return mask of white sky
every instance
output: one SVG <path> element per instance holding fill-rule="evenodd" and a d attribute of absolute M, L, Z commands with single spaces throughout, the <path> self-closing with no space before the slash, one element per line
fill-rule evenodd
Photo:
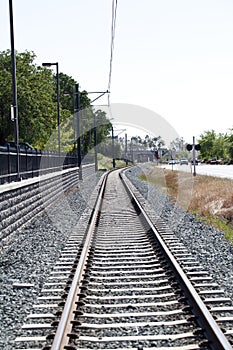
<path fill-rule="evenodd" d="M 213 129 L 217 132 L 228 132 L 233 125 L 233 0 L 118 0 L 116 31 L 111 90 L 111 102 L 139 105 L 157 113 L 176 129 L 177 133 L 188 142 L 192 142 L 192 136 L 198 136 L 206 130 Z M 37 56 L 36 63 L 49 62 L 59 62 L 59 70 L 71 76 L 79 82 L 82 89 L 89 91 L 103 91 L 107 90 L 110 55 L 111 13 L 112 0 L 13 0 L 14 12 L 15 48 L 20 52 L 27 50 L 34 51 Z M 10 37 L 8 0 L 0 0 L 0 30 L 1 36 L 0 51 L 10 48 Z M 99 103 L 106 103 L 108 98 L 104 97 Z"/>

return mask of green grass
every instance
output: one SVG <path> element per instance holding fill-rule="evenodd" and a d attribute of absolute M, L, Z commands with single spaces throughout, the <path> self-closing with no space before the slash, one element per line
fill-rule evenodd
<path fill-rule="evenodd" d="M 217 218 L 210 215 L 203 217 L 203 221 L 209 225 L 211 225 L 219 229 L 224 232 L 225 236 L 225 238 L 233 243 L 233 229 L 230 224 L 225 220 L 222 218 Z"/>

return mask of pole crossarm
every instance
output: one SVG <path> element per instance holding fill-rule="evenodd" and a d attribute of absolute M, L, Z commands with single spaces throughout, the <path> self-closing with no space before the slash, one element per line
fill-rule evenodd
<path fill-rule="evenodd" d="M 88 94 L 101 94 L 93 100 L 90 101 L 90 103 L 92 103 L 96 101 L 98 99 L 106 94 L 109 94 L 111 92 L 107 90 L 103 92 L 102 91 L 98 92 L 100 91 L 94 92 L 88 92 Z"/>

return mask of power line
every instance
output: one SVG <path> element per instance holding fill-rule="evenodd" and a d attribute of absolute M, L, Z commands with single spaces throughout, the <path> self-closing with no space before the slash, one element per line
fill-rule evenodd
<path fill-rule="evenodd" d="M 115 33 L 116 23 L 117 4 L 117 0 L 112 0 L 112 14 L 111 31 L 111 39 L 110 56 L 109 74 L 108 85 L 108 89 L 106 90 L 110 92 L 111 85 L 112 69 L 113 56 L 114 46 Z M 110 94 L 108 94 L 108 105 L 110 105 Z"/>

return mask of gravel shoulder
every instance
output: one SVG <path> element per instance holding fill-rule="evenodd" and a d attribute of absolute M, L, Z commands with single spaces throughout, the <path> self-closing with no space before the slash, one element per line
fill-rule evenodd
<path fill-rule="evenodd" d="M 14 340 L 27 315 L 31 311 L 31 307 L 39 294 L 41 289 L 49 274 L 54 263 L 58 258 L 68 238 L 73 231 L 78 229 L 78 221 L 87 206 L 88 201 L 99 179 L 99 173 L 88 178 L 86 182 L 81 183 L 79 188 L 66 194 L 62 199 L 33 220 L 20 231 L 15 233 L 1 245 L 0 256 L 0 349 L 9 350 L 14 349 Z M 173 228 L 174 232 L 209 272 L 217 283 L 225 290 L 227 295 L 233 300 L 233 246 L 225 240 L 222 232 L 196 220 L 194 216 L 176 207 L 169 201 L 169 197 L 159 191 L 158 187 L 139 180 L 138 176 L 146 170 L 147 165 L 130 168 L 126 173 L 129 178 L 154 209 L 159 212 L 168 225 Z M 28 288 L 14 288 L 14 282 L 33 284 Z"/>
<path fill-rule="evenodd" d="M 225 290 L 226 296 L 230 297 L 233 301 L 233 245 L 224 238 L 224 233 L 216 228 L 207 225 L 200 221 L 193 215 L 173 205 L 167 195 L 163 194 L 157 186 L 140 180 L 139 176 L 147 171 L 150 165 L 146 164 L 131 168 L 125 173 L 128 177 L 143 196 L 143 197 L 147 199 L 155 211 L 159 211 L 160 215 L 165 221 L 174 231 L 175 234 L 211 275 L 216 283 Z"/>
<path fill-rule="evenodd" d="M 14 233 L 6 240 L 1 242 L 0 257 L 0 349 L 9 350 L 14 349 L 14 340 L 24 321 L 27 314 L 31 311 L 31 307 L 39 294 L 42 287 L 51 270 L 51 268 L 60 255 L 61 251 L 73 230 L 78 230 L 78 222 L 81 216 L 84 211 L 98 181 L 100 176 L 99 174 L 94 174 L 80 184 L 79 188 L 75 188 L 67 193 L 61 198 L 37 217 L 33 218 L 31 222 L 24 226 L 22 230 Z M 32 287 L 15 287 L 14 283 L 25 284 L 30 284 Z"/>

